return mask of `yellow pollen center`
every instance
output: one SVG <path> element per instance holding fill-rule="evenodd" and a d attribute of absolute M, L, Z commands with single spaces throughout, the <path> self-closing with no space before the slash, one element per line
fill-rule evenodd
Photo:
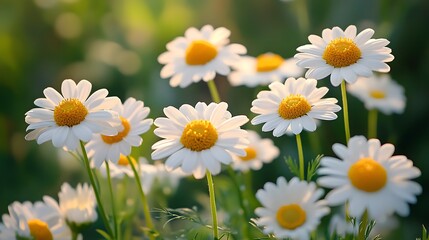
<path fill-rule="evenodd" d="M 256 59 L 256 68 L 257 72 L 267 72 L 272 71 L 278 68 L 284 61 L 284 60 L 280 55 L 267 53 L 268 54 L 263 54 L 258 56 Z"/>
<path fill-rule="evenodd" d="M 129 164 L 128 157 L 124 155 L 121 154 L 117 164 L 123 166 L 129 166 Z M 133 164 L 134 165 L 136 164 L 136 160 L 132 157 L 130 156 L 131 161 Z"/>
<path fill-rule="evenodd" d="M 377 99 L 381 99 L 385 98 L 385 93 L 382 91 L 378 90 L 374 90 L 370 92 L 370 96 L 373 98 Z"/>
<path fill-rule="evenodd" d="M 73 99 L 65 99 L 61 101 L 59 105 L 54 108 L 54 119 L 57 125 L 60 126 L 66 126 L 71 127 L 79 124 L 83 121 L 84 121 L 86 116 L 88 113 L 88 111 L 81 101 L 77 100 L 79 99 L 71 98 Z"/>
<path fill-rule="evenodd" d="M 297 228 L 304 224 L 306 220 L 306 212 L 297 204 L 291 204 L 287 205 L 284 205 L 279 208 L 276 215 L 277 222 L 278 222 L 280 226 L 286 229 L 292 230 Z"/>
<path fill-rule="evenodd" d="M 339 68 L 349 66 L 355 63 L 360 59 L 361 55 L 361 51 L 358 47 L 353 40 L 346 38 L 338 38 L 333 40 L 327 45 L 325 49 L 322 57 L 326 62 L 328 64 L 336 68 Z"/>
<path fill-rule="evenodd" d="M 306 114 L 311 110 L 311 106 L 308 102 L 303 96 L 298 94 L 299 95 L 290 95 L 282 100 L 282 101 L 279 106 L 278 111 L 279 114 L 282 118 L 287 119 L 293 119 L 298 118 Z"/>
<path fill-rule="evenodd" d="M 36 240 L 52 240 L 53 238 L 53 236 L 49 228 L 48 224 L 38 219 L 32 219 L 27 222 L 27 224 L 28 224 L 31 236 Z"/>
<path fill-rule="evenodd" d="M 257 153 L 255 149 L 250 147 L 249 147 L 245 149 L 246 153 L 246 156 L 240 157 L 241 160 L 246 161 L 253 160 L 257 155 Z"/>
<path fill-rule="evenodd" d="M 216 142 L 218 138 L 218 135 L 216 130 L 209 120 L 193 120 L 187 124 L 184 130 L 180 139 L 181 143 L 187 148 L 193 151 L 200 151 L 208 149 L 212 147 Z"/>
<path fill-rule="evenodd" d="M 108 144 L 113 144 L 122 141 L 123 138 L 127 136 L 130 130 L 130 125 L 127 119 L 120 117 L 124 129 L 116 135 L 115 136 L 111 136 L 101 135 L 103 141 Z"/>
<path fill-rule="evenodd" d="M 218 52 L 216 47 L 212 44 L 207 41 L 203 40 L 195 40 L 190 44 L 186 50 L 185 57 L 186 63 L 189 65 L 203 65 L 209 62 L 216 57 Z"/>
<path fill-rule="evenodd" d="M 370 158 L 362 158 L 351 166 L 348 172 L 348 176 L 353 186 L 363 191 L 368 192 L 376 192 L 384 187 L 387 181 L 387 173 L 384 167 L 376 161 Z"/>

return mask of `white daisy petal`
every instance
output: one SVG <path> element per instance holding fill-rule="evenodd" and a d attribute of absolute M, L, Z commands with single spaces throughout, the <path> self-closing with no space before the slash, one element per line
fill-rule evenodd
<path fill-rule="evenodd" d="M 310 131 L 316 131 L 316 125 L 314 119 L 332 120 L 336 118 L 336 114 L 341 108 L 336 104 L 338 100 L 331 98 L 321 99 L 328 91 L 327 87 L 316 88 L 317 80 L 301 78 L 296 79 L 291 77 L 286 80 L 284 84 L 277 82 L 272 83 L 268 86 L 272 91 L 262 91 L 258 94 L 256 99 L 252 102 L 251 112 L 261 115 L 256 116 L 250 121 L 254 125 L 264 123 L 261 131 L 273 131 L 273 135 L 277 137 L 289 132 L 295 134 L 300 134 L 303 129 Z"/>
<path fill-rule="evenodd" d="M 263 206 L 256 209 L 255 213 L 258 217 L 255 221 L 256 224 L 264 229 L 264 233 L 271 234 L 276 238 L 309 239 L 312 231 L 316 229 L 320 222 L 322 217 L 328 214 L 330 210 L 326 206 L 326 201 L 318 200 L 321 196 L 321 192 L 314 187 L 314 183 L 307 183 L 294 178 L 289 183 L 281 176 L 277 181 L 277 185 L 270 183 L 265 184 L 263 189 L 258 190 L 256 196 Z M 293 221 L 282 219 L 282 214 L 286 214 L 290 211 L 296 214 L 305 214 L 305 221 L 297 219 Z M 306 194 L 306 201 L 301 197 L 296 198 L 293 196 L 302 196 Z M 293 224 L 292 228 L 289 224 Z"/>
<path fill-rule="evenodd" d="M 374 30 L 370 29 L 366 29 L 357 34 L 357 30 L 354 25 L 350 25 L 344 31 L 338 27 L 334 27 L 331 29 L 323 29 L 321 38 L 315 35 L 310 35 L 308 38 L 311 44 L 307 44 L 297 48 L 298 53 L 294 56 L 298 59 L 297 65 L 308 69 L 305 75 L 308 78 L 322 79 L 330 75 L 330 81 L 333 86 L 339 86 L 343 79 L 350 83 L 354 83 L 358 77 L 368 77 L 372 75 L 372 71 L 387 72 L 391 69 L 386 63 L 394 59 L 390 49 L 385 46 L 390 42 L 385 39 L 370 39 L 374 34 Z M 347 45 L 347 51 L 342 51 L 346 48 L 342 47 Z"/>
<path fill-rule="evenodd" d="M 340 205 L 348 202 L 349 211 L 351 216 L 360 217 L 366 209 L 372 219 L 383 219 L 390 216 L 395 212 L 401 215 L 410 213 L 408 205 L 416 202 L 416 195 L 421 194 L 421 186 L 410 179 L 412 179 L 419 176 L 420 171 L 404 156 L 392 156 L 394 148 L 393 144 L 387 144 L 381 145 L 379 139 L 372 139 L 368 140 L 362 136 L 353 136 L 349 141 L 347 146 L 340 144 L 335 144 L 332 149 L 342 160 L 330 157 L 324 157 L 321 161 L 321 166 L 317 173 L 323 176 L 318 178 L 318 182 L 322 187 L 333 188 L 327 195 L 326 199 L 328 200 L 330 205 Z"/>
<path fill-rule="evenodd" d="M 175 168 L 180 166 L 183 171 L 187 173 L 191 173 L 197 178 L 202 178 L 207 170 L 214 175 L 218 174 L 221 170 L 221 163 L 229 165 L 232 161 L 232 153 L 245 155 L 246 132 L 239 128 L 248 121 L 247 117 L 243 116 L 232 117 L 231 113 L 227 111 L 228 103 L 211 103 L 208 105 L 202 102 L 198 102 L 194 107 L 186 104 L 177 109 L 173 107 L 168 107 L 164 112 L 168 118 L 155 119 L 155 124 L 158 128 L 153 132 L 160 137 L 165 137 L 167 138 L 159 141 L 152 146 L 152 158 L 155 160 L 167 157 L 166 165 L 170 168 Z M 173 121 L 177 124 L 172 127 L 169 121 Z"/>
<path fill-rule="evenodd" d="M 240 58 L 239 54 L 246 54 L 246 48 L 239 44 L 229 44 L 230 31 L 223 27 L 214 29 L 212 25 L 205 25 L 199 30 L 193 27 L 190 28 L 185 31 L 184 37 L 178 37 L 167 44 L 167 52 L 162 53 L 158 58 L 159 63 L 166 64 L 162 69 L 160 74 L 162 78 L 166 78 L 171 77 L 170 84 L 173 88 L 178 86 L 183 88 L 188 86 L 194 82 L 214 80 L 216 74 L 227 75 L 230 71 L 230 67 Z"/>

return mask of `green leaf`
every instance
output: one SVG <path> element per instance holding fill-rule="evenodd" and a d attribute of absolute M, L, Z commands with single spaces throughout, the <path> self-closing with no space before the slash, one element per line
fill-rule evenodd
<path fill-rule="evenodd" d="M 296 161 L 290 156 L 286 158 L 285 157 L 285 162 L 292 174 L 298 177 L 300 177 L 300 174 L 299 167 Z"/>
<path fill-rule="evenodd" d="M 308 163 L 307 174 L 307 181 L 310 182 L 312 178 L 316 175 L 317 169 L 319 168 L 321 159 L 323 156 L 322 154 L 318 154 L 315 159 L 311 160 L 309 164 Z"/>
<path fill-rule="evenodd" d="M 99 229 L 96 229 L 96 231 L 106 239 L 109 240 L 111 240 L 111 238 L 108 233 L 103 230 Z"/>

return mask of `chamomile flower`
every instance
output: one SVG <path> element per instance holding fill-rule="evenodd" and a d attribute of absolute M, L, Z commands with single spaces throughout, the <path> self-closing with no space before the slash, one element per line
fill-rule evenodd
<path fill-rule="evenodd" d="M 309 235 L 320 223 L 322 217 L 329 214 L 330 210 L 326 205 L 326 200 L 319 200 L 323 194 L 323 189 L 316 189 L 316 184 L 312 182 L 301 181 L 295 177 L 291 179 L 288 184 L 284 177 L 279 177 L 276 184 L 272 183 L 266 183 L 263 189 L 258 190 L 256 194 L 257 199 L 261 202 L 262 206 L 256 209 L 255 212 L 258 217 L 255 221 L 257 225 L 263 227 L 264 234 L 272 234 L 277 238 L 287 238 L 304 240 L 310 239 Z"/>
<path fill-rule="evenodd" d="M 354 83 L 358 76 L 368 77 L 372 75 L 373 71 L 384 72 L 389 72 L 390 68 L 385 62 L 390 62 L 394 59 L 390 48 L 386 47 L 390 42 L 385 39 L 371 39 L 375 32 L 372 29 L 368 28 L 357 34 L 357 28 L 353 25 L 349 25 L 344 31 L 338 27 L 334 27 L 331 29 L 324 29 L 322 33 L 322 37 L 315 35 L 309 35 L 308 40 L 312 43 L 296 48 L 299 53 L 294 56 L 299 60 L 297 66 L 310 69 L 304 75 L 308 78 L 322 79 L 330 75 L 330 80 L 333 86 L 338 86 L 344 80 L 349 83 Z"/>
<path fill-rule="evenodd" d="M 267 138 L 266 139 L 262 139 L 257 132 L 251 130 L 247 130 L 250 143 L 245 150 L 246 150 L 246 155 L 241 157 L 237 156 L 233 156 L 233 163 L 232 165 L 233 169 L 241 171 L 248 171 L 249 169 L 256 170 L 261 169 L 264 163 L 269 163 L 274 160 L 278 156 L 280 152 L 278 148 L 274 144 L 272 140 Z"/>
<path fill-rule="evenodd" d="M 391 215 L 396 212 L 401 216 L 406 216 L 410 213 L 408 203 L 414 203 L 417 201 L 416 196 L 422 192 L 421 186 L 417 183 L 409 180 L 420 176 L 420 170 L 413 166 L 413 162 L 402 155 L 393 156 L 394 148 L 393 144 L 387 144 L 381 145 L 379 139 L 372 139 L 368 140 L 362 136 L 355 136 L 350 139 L 347 146 L 340 144 L 334 144 L 332 148 L 335 153 L 340 159 L 332 157 L 323 157 L 321 161 L 321 168 L 319 168 L 318 173 L 323 176 L 318 178 L 318 182 L 322 187 L 333 188 L 328 194 L 326 198 L 331 206 L 340 205 L 348 202 L 350 216 L 360 218 L 366 209 L 371 219 L 381 219 Z"/>
<path fill-rule="evenodd" d="M 296 65 L 297 60 L 294 58 L 285 59 L 278 54 L 270 53 L 265 53 L 256 57 L 248 56 L 241 57 L 241 58 L 233 67 L 235 70 L 228 75 L 228 79 L 231 85 L 234 86 L 245 85 L 249 87 L 254 87 L 260 85 L 267 85 L 272 82 L 281 81 L 289 77 L 298 77 L 303 75 L 304 69 Z"/>
<path fill-rule="evenodd" d="M 77 85 L 71 78 L 63 81 L 61 88 L 62 95 L 50 86 L 43 91 L 46 98 L 38 98 L 33 103 L 40 108 L 34 108 L 26 113 L 25 121 L 29 124 L 26 131 L 31 130 L 25 137 L 26 140 L 37 140 L 38 145 L 51 140 L 54 146 L 60 148 L 64 147 L 69 150 L 75 150 L 79 144 L 79 141 L 88 142 L 91 138 L 93 133 L 99 133 L 107 135 L 114 135 L 118 131 L 112 127 L 115 123 L 117 116 L 114 111 L 109 111 L 119 99 L 115 97 L 106 98 L 108 91 L 105 89 L 98 90 L 91 95 L 90 94 L 92 86 L 90 82 L 86 80 L 81 80 Z"/>
<path fill-rule="evenodd" d="M 353 84 L 349 84 L 347 87 L 348 92 L 356 97 L 362 101 L 368 110 L 374 109 L 378 110 L 387 115 L 394 113 L 401 113 L 404 111 L 406 99 L 404 93 L 404 88 L 390 78 L 389 74 L 385 74 L 381 75 L 375 75 L 369 78 L 362 77 L 358 78 L 357 82 Z"/>
<path fill-rule="evenodd" d="M 186 30 L 184 37 L 178 37 L 167 44 L 167 52 L 162 53 L 157 59 L 161 64 L 165 64 L 161 71 L 161 78 L 167 78 L 171 77 L 170 84 L 173 88 L 179 86 L 183 88 L 188 86 L 193 82 L 199 82 L 200 80 L 207 81 L 213 80 L 217 74 L 226 75 L 230 73 L 230 66 L 241 58 L 238 54 L 246 54 L 246 48 L 239 44 L 229 44 L 229 39 L 230 31 L 223 27 L 214 29 L 212 25 L 205 25 L 199 30 L 192 27 Z"/>
<path fill-rule="evenodd" d="M 131 178 L 134 178 L 134 173 L 129 163 L 128 158 L 127 156 L 121 154 L 118 161 L 114 162 L 109 161 L 110 177 L 113 179 L 121 179 L 125 176 L 127 176 Z M 100 172 L 103 177 L 107 177 L 106 166 L 106 162 L 103 162 L 99 169 Z M 141 169 L 141 167 L 142 162 L 138 163 L 141 166 L 138 166 L 136 161 L 134 157 L 130 156 L 129 156 L 134 165 L 137 169 Z M 142 157 L 143 161 L 147 161 L 143 158 Z"/>
<path fill-rule="evenodd" d="M 262 91 L 257 95 L 257 99 L 253 101 L 251 111 L 259 115 L 252 119 L 251 123 L 254 125 L 265 123 L 262 128 L 263 132 L 273 131 L 273 135 L 277 137 L 284 135 L 286 133 L 291 132 L 296 135 L 301 133 L 303 129 L 311 132 L 316 130 L 316 124 L 315 119 L 326 120 L 333 120 L 337 118 L 336 112 L 340 110 L 340 106 L 336 105 L 338 99 L 332 98 L 321 99 L 328 91 L 327 87 L 316 88 L 317 82 L 315 79 L 296 78 L 288 78 L 285 83 L 275 82 L 269 85 L 270 91 Z"/>
<path fill-rule="evenodd" d="M 221 170 L 221 163 L 228 164 L 232 162 L 232 154 L 236 154 L 239 156 L 246 156 L 245 148 L 248 143 L 247 138 L 247 132 L 239 128 L 248 121 L 247 117 L 242 115 L 233 117 L 229 111 L 227 111 L 228 104 L 224 102 L 207 104 L 200 102 L 194 107 L 185 103 L 178 109 L 171 106 L 164 109 L 164 113 L 168 118 L 162 117 L 156 119 L 154 123 L 158 128 L 154 130 L 155 135 L 165 139 L 156 142 L 152 147 L 152 159 L 156 160 L 167 158 L 165 165 L 168 171 L 180 167 L 187 174 L 193 173 L 194 177 L 199 179 L 205 176 L 206 169 L 214 175 L 218 174 Z"/>
<path fill-rule="evenodd" d="M 174 192 L 177 188 L 181 179 L 190 175 L 185 173 L 179 168 L 175 169 L 171 171 L 168 171 L 165 165 L 165 164 L 157 162 L 152 166 L 154 166 L 156 170 L 154 173 L 155 174 L 153 186 L 161 190 L 163 194 L 168 195 L 169 195 Z M 148 174 L 147 171 L 146 174 Z"/>
<path fill-rule="evenodd" d="M 128 98 L 123 104 L 119 103 L 112 108 L 119 114 L 119 117 L 122 124 L 118 126 L 118 134 L 113 136 L 108 136 L 100 134 L 94 134 L 92 140 L 85 145 L 86 149 L 88 153 L 88 157 L 92 158 L 95 167 L 99 168 L 104 161 L 108 160 L 115 163 L 119 160 L 121 154 L 126 156 L 130 155 L 132 147 L 136 147 L 141 145 L 143 140 L 140 135 L 149 130 L 153 121 L 152 119 L 146 119 L 150 111 L 148 107 L 144 107 L 144 103 L 133 98 Z"/>
<path fill-rule="evenodd" d="M 39 201 L 34 203 L 28 202 L 21 203 L 17 202 L 12 203 L 8 208 L 9 214 L 5 214 L 1 217 L 3 222 L 0 225 L 0 239 L 10 240 L 21 239 L 25 239 L 68 240 L 72 239 L 71 232 L 62 217 L 61 213 L 55 200 L 45 195 L 44 201 Z"/>
<path fill-rule="evenodd" d="M 68 183 L 64 183 L 61 187 L 61 190 L 58 195 L 59 199 L 59 208 L 64 218 L 66 219 L 67 223 L 76 227 L 87 225 L 96 221 L 97 219 L 97 214 L 96 207 L 97 205 L 94 192 L 91 186 L 86 183 L 82 184 L 77 184 L 75 189 L 71 187 Z"/>

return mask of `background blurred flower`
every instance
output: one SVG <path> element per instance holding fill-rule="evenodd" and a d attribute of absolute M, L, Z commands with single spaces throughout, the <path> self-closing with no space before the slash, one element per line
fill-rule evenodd
<path fill-rule="evenodd" d="M 200 31 L 192 27 L 186 30 L 184 37 L 178 37 L 167 44 L 167 52 L 161 54 L 157 59 L 161 64 L 165 64 L 161 71 L 161 77 L 164 78 L 172 77 L 169 84 L 173 87 L 179 86 L 183 88 L 188 86 L 193 82 L 197 82 L 203 80 L 207 82 L 214 79 L 217 73 L 222 75 L 226 75 L 230 73 L 230 66 L 235 62 L 239 60 L 239 54 L 246 54 L 246 48 L 239 44 L 229 44 L 229 39 L 230 31 L 223 27 L 214 29 L 212 25 L 204 25 Z"/>
<path fill-rule="evenodd" d="M 241 157 L 233 155 L 233 161 L 232 165 L 233 169 L 241 171 L 248 171 L 249 169 L 256 170 L 261 169 L 264 163 L 269 163 L 279 156 L 280 152 L 278 148 L 274 144 L 272 140 L 267 138 L 262 139 L 257 132 L 251 130 L 247 130 L 248 134 L 249 144 L 246 149 L 246 155 Z"/>
<path fill-rule="evenodd" d="M 92 223 L 97 220 L 96 201 L 95 197 L 94 192 L 91 186 L 86 183 L 82 184 L 78 183 L 75 189 L 71 187 L 68 183 L 64 183 L 61 187 L 61 191 L 58 193 L 59 201 L 59 207 L 61 212 L 68 224 L 74 227 L 78 227 Z"/>
<path fill-rule="evenodd" d="M 296 48 L 300 52 L 294 56 L 299 60 L 297 65 L 309 69 L 305 75 L 308 78 L 322 79 L 331 74 L 330 79 L 333 86 L 338 86 L 344 80 L 349 83 L 354 83 L 358 76 L 368 77 L 372 75 L 372 71 L 385 72 L 389 72 L 390 68 L 385 62 L 390 62 L 395 58 L 391 54 L 391 49 L 386 47 L 390 42 L 385 39 L 370 39 L 374 34 L 374 30 L 368 28 L 357 34 L 357 28 L 353 25 L 349 25 L 344 31 L 338 27 L 324 29 L 322 33 L 322 37 L 315 35 L 309 35 L 308 40 L 312 43 Z"/>
<path fill-rule="evenodd" d="M 260 85 L 266 85 L 276 81 L 280 82 L 289 77 L 300 77 L 304 73 L 304 69 L 296 65 L 297 60 L 294 58 L 283 59 L 280 55 L 272 53 L 264 53 L 255 58 L 251 56 L 242 56 L 239 61 L 232 66 L 234 70 L 228 75 L 228 79 L 231 85 L 234 86 L 244 85 L 250 87 L 254 87 Z"/>
<path fill-rule="evenodd" d="M 341 205 L 348 201 L 349 212 L 350 216 L 360 218 L 367 209 L 370 218 L 375 220 L 384 218 L 391 215 L 396 212 L 402 216 L 408 216 L 409 212 L 409 207 L 407 203 L 416 203 L 417 199 L 416 196 L 422 192 L 421 186 L 417 183 L 409 180 L 420 176 L 420 170 L 413 166 L 413 162 L 402 155 L 392 156 L 395 148 L 392 144 L 387 144 L 381 145 L 379 139 L 372 139 L 368 140 L 362 136 L 355 136 L 350 139 L 347 146 L 338 143 L 334 144 L 332 148 L 335 153 L 340 159 L 329 157 L 323 157 L 321 161 L 321 167 L 318 171 L 319 174 L 326 176 L 319 177 L 317 181 L 321 186 L 334 189 L 328 193 L 326 198 L 330 205 Z"/>
<path fill-rule="evenodd" d="M 247 142 L 247 132 L 239 128 L 248 121 L 247 117 L 243 115 L 232 117 L 230 112 L 227 110 L 228 104 L 224 102 L 207 104 L 200 102 L 195 107 L 185 104 L 178 109 L 171 106 L 164 109 L 164 113 L 168 118 L 161 117 L 156 119 L 154 123 L 158 128 L 153 131 L 156 135 L 165 139 L 156 142 L 152 147 L 152 159 L 157 160 L 168 157 L 165 164 L 168 171 L 180 167 L 186 173 L 193 173 L 194 177 L 198 179 L 204 177 L 206 173 L 206 169 L 214 175 L 218 174 L 221 170 L 221 163 L 228 164 L 232 162 L 232 154 L 236 154 L 240 156 L 245 156 L 245 149 Z"/>
<path fill-rule="evenodd" d="M 406 99 L 404 93 L 403 87 L 391 79 L 390 75 L 386 74 L 380 75 L 375 75 L 369 78 L 360 77 L 354 84 L 349 84 L 347 87 L 348 92 L 363 102 L 365 106 L 368 110 L 376 109 L 387 115 L 394 113 L 401 113 L 404 111 Z"/>
<path fill-rule="evenodd" d="M 329 214 L 330 210 L 326 205 L 326 200 L 319 200 L 323 194 L 323 189 L 316 189 L 316 184 L 312 182 L 301 181 L 295 177 L 288 183 L 284 177 L 279 177 L 276 183 L 266 183 L 263 188 L 257 191 L 256 196 L 263 206 L 258 208 L 254 211 L 258 217 L 255 221 L 257 225 L 263 227 L 264 234 L 272 234 L 277 238 L 310 239 L 310 234 L 320 223 L 322 217 Z"/>
<path fill-rule="evenodd" d="M 311 132 L 316 130 L 316 123 L 313 119 L 328 120 L 333 120 L 337 118 L 336 113 L 341 109 L 337 104 L 337 99 L 333 98 L 321 99 L 328 91 L 327 87 L 316 88 L 317 80 L 313 79 L 297 78 L 299 79 L 289 78 L 283 83 L 275 82 L 269 85 L 270 91 L 262 91 L 257 95 L 257 99 L 253 101 L 251 111 L 259 115 L 252 119 L 251 123 L 255 125 L 265 123 L 262 128 L 263 132 L 273 131 L 273 135 L 277 137 L 284 135 L 288 131 L 298 135 L 304 129 Z"/>
<path fill-rule="evenodd" d="M 9 214 L 4 214 L 2 217 L 3 223 L 0 224 L 0 239 L 30 239 L 45 239 L 50 240 L 54 239 L 67 240 L 71 240 L 71 232 L 63 219 L 58 207 L 57 202 L 49 196 L 45 196 L 43 201 L 38 201 L 34 203 L 28 202 L 21 203 L 19 202 L 15 202 L 8 206 Z"/>
<path fill-rule="evenodd" d="M 112 110 L 116 111 L 122 124 L 117 128 L 118 134 L 111 136 L 102 135 L 98 134 L 94 134 L 92 140 L 85 145 L 88 153 L 88 157 L 94 162 L 94 166 L 98 168 L 106 160 L 116 163 L 120 158 L 121 154 L 126 156 L 130 155 L 132 147 L 136 147 L 141 145 L 143 140 L 140 135 L 149 130 L 153 121 L 152 119 L 146 119 L 150 111 L 148 107 L 144 107 L 144 103 L 133 98 L 128 98 L 123 104 L 119 103 L 114 106 Z"/>
<path fill-rule="evenodd" d="M 26 140 L 32 140 L 37 139 L 38 144 L 51 140 L 55 147 L 65 147 L 69 150 L 75 150 L 81 141 L 86 142 L 90 140 L 93 133 L 101 133 L 109 135 L 118 133 L 110 124 L 114 122 L 115 112 L 109 111 L 118 98 L 106 98 L 108 91 L 105 89 L 101 89 L 90 95 L 92 86 L 90 82 L 86 80 L 82 80 L 77 84 L 72 80 L 68 79 L 63 81 L 61 89 L 62 95 L 54 89 L 49 87 L 44 90 L 44 94 L 46 98 L 38 98 L 33 103 L 41 108 L 34 108 L 26 113 L 25 121 L 29 124 L 26 130 L 33 130 L 25 136 Z"/>

